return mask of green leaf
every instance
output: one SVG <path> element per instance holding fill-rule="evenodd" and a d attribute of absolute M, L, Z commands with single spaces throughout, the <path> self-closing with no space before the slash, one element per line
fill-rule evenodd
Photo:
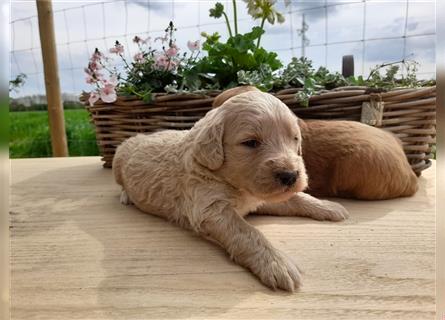
<path fill-rule="evenodd" d="M 210 35 L 204 32 L 202 32 L 201 35 L 202 36 L 206 38 L 206 40 L 203 45 L 203 48 L 204 50 L 208 50 L 204 48 L 204 46 L 210 47 L 218 42 L 221 36 L 220 35 L 218 32 L 216 32 Z"/>
<path fill-rule="evenodd" d="M 143 96 L 143 101 L 147 103 L 153 102 L 152 101 L 152 93 L 150 92 L 146 92 Z"/>
<path fill-rule="evenodd" d="M 308 89 L 313 89 L 315 87 L 314 82 L 312 78 L 309 77 L 304 80 L 304 87 Z"/>

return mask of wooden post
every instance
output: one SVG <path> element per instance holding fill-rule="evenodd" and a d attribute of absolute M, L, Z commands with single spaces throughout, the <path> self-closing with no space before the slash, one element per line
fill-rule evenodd
<path fill-rule="evenodd" d="M 52 152 L 54 157 L 63 157 L 68 156 L 67 142 L 65 128 L 63 104 L 61 96 L 58 72 L 58 65 L 55 38 L 53 14 L 51 0 L 36 0 L 38 15 L 39 30 L 44 70 L 45 83 L 48 111 L 48 115 L 52 146 Z"/>

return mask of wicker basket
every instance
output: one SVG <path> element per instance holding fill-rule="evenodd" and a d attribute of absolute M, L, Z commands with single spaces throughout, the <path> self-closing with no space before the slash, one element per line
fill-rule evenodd
<path fill-rule="evenodd" d="M 288 89 L 280 91 L 274 94 L 282 101 L 298 116 L 303 119 L 329 119 L 358 121 L 388 130 L 401 139 L 407 157 L 416 175 L 431 165 L 432 151 L 432 145 L 435 141 L 436 107 L 436 86 L 422 88 L 398 89 L 382 92 L 364 87 L 345 87 L 323 92 L 310 98 L 308 107 L 301 106 L 295 99 L 295 93 L 300 89 Z M 86 107 L 96 128 L 96 137 L 105 167 L 111 167 L 116 147 L 124 140 L 139 133 L 153 132 L 166 129 L 188 129 L 210 110 L 214 97 L 221 92 L 210 92 L 205 95 L 189 94 L 156 94 L 152 103 L 148 104 L 135 97 L 119 97 L 116 102 L 109 104 L 99 101 L 93 106 Z M 84 103 L 87 99 L 85 95 L 80 98 Z"/>

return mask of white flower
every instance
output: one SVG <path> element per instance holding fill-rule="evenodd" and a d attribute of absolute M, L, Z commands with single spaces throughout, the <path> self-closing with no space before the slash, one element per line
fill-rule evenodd
<path fill-rule="evenodd" d="M 178 61 L 176 59 L 170 58 L 167 56 L 163 54 L 156 56 L 155 61 L 154 68 L 158 70 L 165 71 L 170 71 L 175 70 L 178 65 Z"/>
<path fill-rule="evenodd" d="M 115 89 L 115 86 L 109 83 L 108 82 L 100 91 L 100 96 L 101 100 L 107 103 L 111 103 L 117 100 L 117 96 Z"/>
<path fill-rule="evenodd" d="M 176 56 L 179 50 L 179 48 L 174 44 L 172 44 L 166 52 L 166 54 L 168 57 L 172 57 Z"/>
<path fill-rule="evenodd" d="M 161 43 L 167 42 L 169 38 L 168 39 L 168 35 L 167 33 L 163 36 L 165 37 L 156 37 L 154 40 L 155 42 L 159 40 L 161 41 Z"/>
<path fill-rule="evenodd" d="M 143 63 L 145 60 L 143 53 L 140 52 L 136 54 L 135 53 L 134 58 L 133 56 L 135 62 L 138 63 Z"/>
<path fill-rule="evenodd" d="M 189 50 L 193 52 L 200 49 L 200 41 L 198 40 L 194 41 L 189 41 L 188 40 L 187 45 L 189 49 Z"/>
<path fill-rule="evenodd" d="M 124 46 L 118 43 L 112 48 L 108 50 L 110 51 L 108 52 L 118 54 L 123 54 L 124 50 Z"/>
<path fill-rule="evenodd" d="M 113 74 L 112 77 L 111 75 L 108 81 L 108 83 L 114 86 L 117 86 L 119 81 L 118 80 L 117 76 Z"/>
<path fill-rule="evenodd" d="M 91 92 L 88 100 L 91 107 L 92 106 L 93 106 L 96 101 L 98 101 L 99 97 L 100 97 L 98 93 L 96 92 Z"/>

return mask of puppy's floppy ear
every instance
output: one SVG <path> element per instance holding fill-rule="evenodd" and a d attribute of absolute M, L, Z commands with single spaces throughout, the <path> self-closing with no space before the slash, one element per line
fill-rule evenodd
<path fill-rule="evenodd" d="M 212 108 L 216 108 L 220 106 L 226 101 L 231 98 L 242 93 L 250 91 L 260 91 L 260 90 L 253 86 L 241 86 L 237 87 L 226 90 L 217 96 L 214 100 L 212 104 Z"/>
<path fill-rule="evenodd" d="M 302 139 L 302 141 L 300 141 L 297 151 L 297 154 L 301 156 L 302 154 L 303 148 L 302 146 L 304 142 L 304 136 L 307 130 L 307 125 L 305 121 L 299 118 L 297 118 L 298 124 L 299 125 Z"/>
<path fill-rule="evenodd" d="M 211 170 L 216 170 L 220 168 L 224 161 L 224 150 L 223 146 L 224 124 L 220 111 L 217 115 L 213 110 L 213 114 L 202 119 L 195 127 L 196 133 L 192 152 L 194 157 L 197 162 Z"/>
<path fill-rule="evenodd" d="M 300 119 L 302 118 L 297 118 L 298 124 L 300 128 L 300 129 L 302 132 L 306 130 L 307 129 L 307 125 L 304 120 Z"/>

